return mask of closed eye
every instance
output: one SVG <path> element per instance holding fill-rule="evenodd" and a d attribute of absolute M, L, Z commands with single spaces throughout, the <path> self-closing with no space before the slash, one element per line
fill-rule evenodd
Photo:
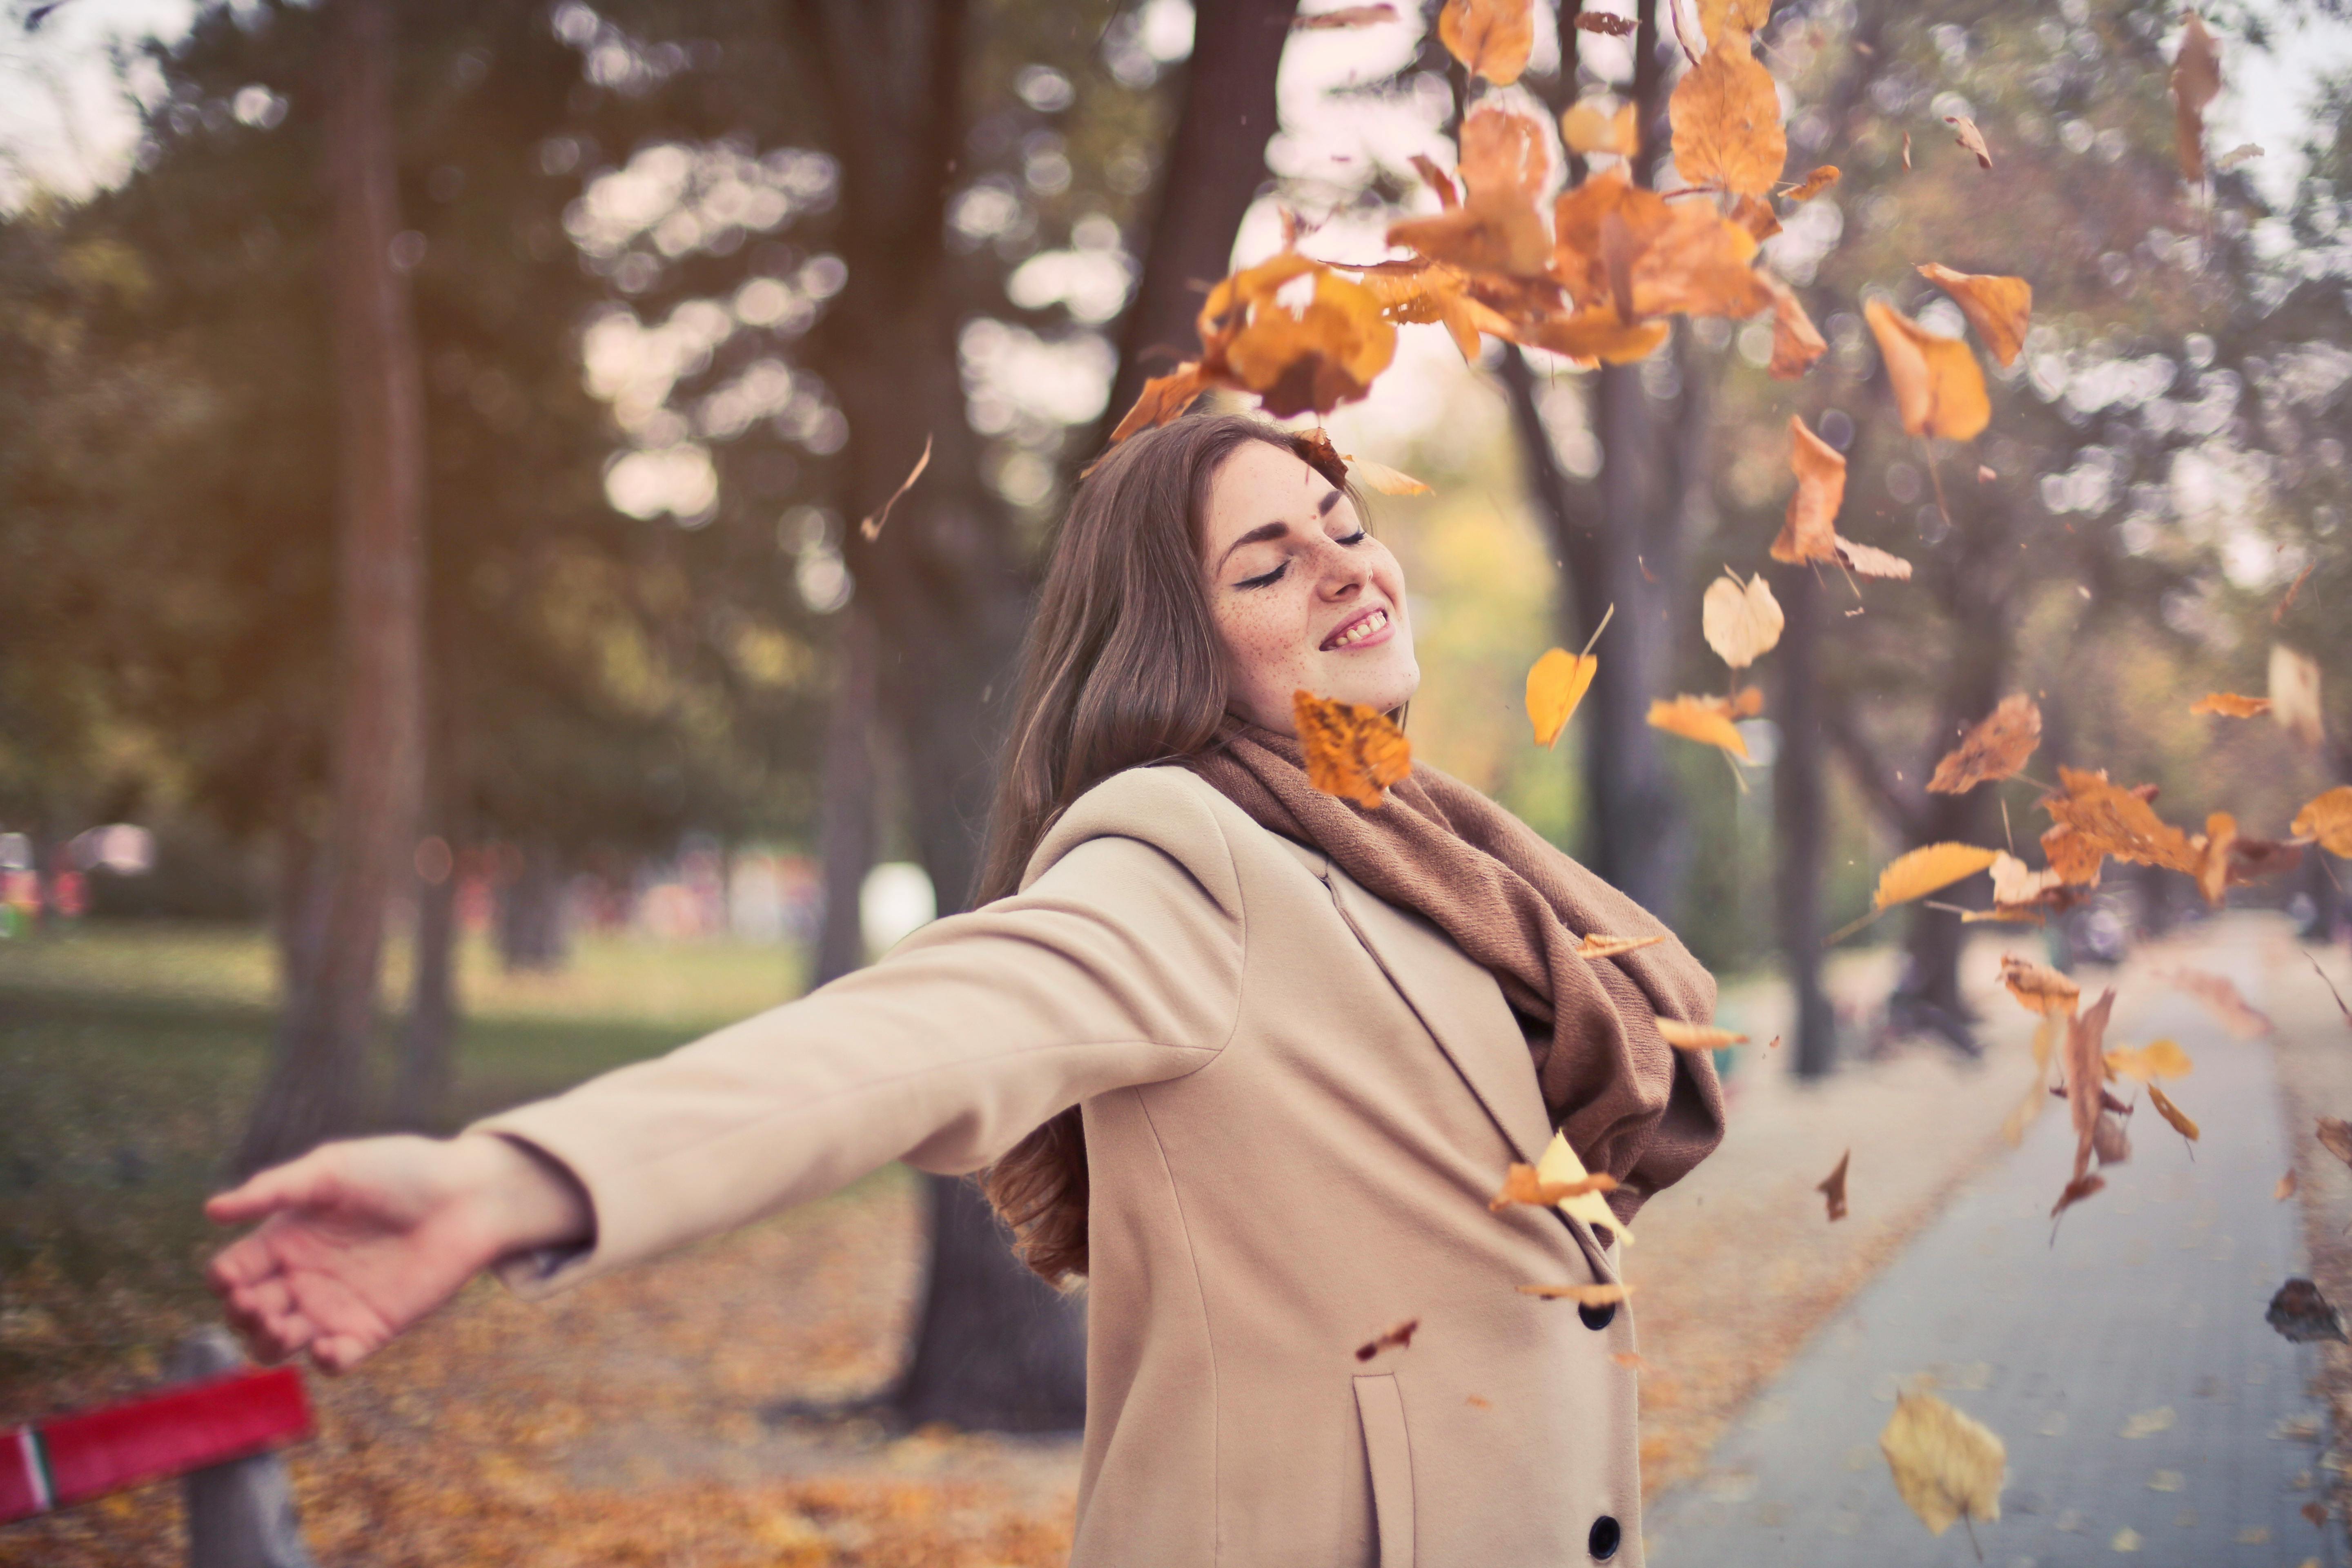
<path fill-rule="evenodd" d="M 1238 580 L 1234 586 L 1248 589 L 1259 588 L 1271 585 L 1285 575 L 1289 563 L 1286 560 L 1268 573 L 1254 577 Z"/>
<path fill-rule="evenodd" d="M 1369 537 L 1368 530 L 1360 527 L 1352 534 L 1337 539 L 1334 542 L 1345 546 L 1352 546 L 1361 543 Z"/>

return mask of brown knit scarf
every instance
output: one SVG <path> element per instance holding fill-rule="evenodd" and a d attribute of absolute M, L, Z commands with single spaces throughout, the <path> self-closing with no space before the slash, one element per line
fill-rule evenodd
<path fill-rule="evenodd" d="M 1711 1019 L 1717 991 L 1711 976 L 1660 921 L 1475 790 L 1421 763 L 1371 811 L 1317 790 L 1307 782 L 1298 741 L 1257 727 L 1230 723 L 1214 748 L 1186 764 L 1265 828 L 1317 848 L 1372 895 L 1428 918 L 1498 981 L 1509 1005 L 1538 1026 L 1528 1042 L 1549 1118 L 1592 1172 L 1607 1172 L 1621 1184 L 1609 1203 L 1627 1223 L 1646 1197 L 1679 1180 L 1717 1147 L 1723 1134 L 1723 1095 L 1709 1056 L 1668 1046 L 1654 1023 L 1659 1015 L 1698 1024 Z M 1587 932 L 1630 938 L 1663 933 L 1664 942 L 1611 959 L 1587 960 L 1576 949 Z"/>

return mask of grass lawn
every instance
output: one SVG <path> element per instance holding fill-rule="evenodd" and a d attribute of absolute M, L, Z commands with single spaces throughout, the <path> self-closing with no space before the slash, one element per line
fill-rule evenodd
<path fill-rule="evenodd" d="M 268 1060 L 277 998 L 272 948 L 260 930 L 160 923 L 90 923 L 68 934 L 0 943 L 0 1423 L 55 1398 L 60 1383 L 96 1388 L 152 1377 L 168 1342 L 209 1307 L 198 1270 L 220 1237 L 198 1213 L 203 1197 L 217 1187 Z M 562 973 L 505 975 L 481 943 L 460 953 L 461 1025 L 451 1126 L 663 1050 L 796 994 L 803 967 L 797 949 L 719 941 L 673 945 L 589 936 Z M 395 999 L 404 988 L 404 955 L 394 953 L 385 991 Z M 378 1085 L 389 1080 L 389 1043 L 375 1062 Z"/>

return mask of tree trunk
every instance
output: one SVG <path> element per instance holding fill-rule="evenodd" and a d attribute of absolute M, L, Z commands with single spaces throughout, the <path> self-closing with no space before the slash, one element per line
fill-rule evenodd
<path fill-rule="evenodd" d="M 1826 847 L 1823 747 L 1818 688 L 1823 589 L 1813 570 L 1801 564 L 1776 574 L 1786 624 L 1778 648 L 1778 720 L 1780 740 L 1773 777 L 1777 845 L 1775 889 L 1783 961 L 1793 1000 L 1795 1068 L 1801 1078 L 1821 1078 L 1832 1070 L 1836 1058 L 1835 1019 L 1822 982 L 1822 925 L 1821 872 Z"/>
<path fill-rule="evenodd" d="M 400 225 L 390 80 L 393 67 L 391 0 L 329 0 L 322 32 L 325 128 L 322 174 L 332 215 L 327 258 L 337 393 L 339 668 L 331 819 L 322 854 L 325 879 L 310 976 L 291 991 L 278 1033 L 274 1065 L 234 1163 L 246 1173 L 293 1157 L 325 1139 L 359 1130 L 364 1113 L 366 1052 L 374 1019 L 385 908 L 412 852 L 417 806 L 422 695 L 423 514 L 423 409 L 408 289 L 389 255 Z"/>
<path fill-rule="evenodd" d="M 970 1178 L 926 1177 L 933 1240 L 922 1327 L 892 1404 L 910 1426 L 940 1420 L 965 1429 L 1052 1431 L 1075 1429 L 1084 1420 L 1086 1343 L 1082 1299 L 1062 1297 L 1016 1263 L 1023 1289 L 993 1288 L 1005 1263 L 1012 1261 L 1012 1237 Z"/>
<path fill-rule="evenodd" d="M 828 720 L 823 763 L 821 843 L 824 913 L 810 987 L 821 986 L 861 966 L 865 961 L 860 901 L 863 881 L 876 858 L 877 773 L 872 748 L 876 698 L 876 651 L 870 621 L 855 605 L 843 612 L 838 654 L 842 671 Z"/>
<path fill-rule="evenodd" d="M 454 1078 L 454 1041 L 458 1012 L 456 990 L 457 849 L 468 837 L 468 763 L 463 752 L 460 643 L 446 593 L 428 582 L 428 612 L 433 623 L 432 650 L 428 657 L 424 764 L 425 825 L 437 851 L 430 860 L 421 846 L 412 886 L 416 912 L 411 994 L 397 1060 L 390 1118 L 394 1125 L 425 1131 L 437 1131 L 447 1111 Z"/>
<path fill-rule="evenodd" d="M 495 929 L 502 966 L 508 973 L 562 971 L 568 962 L 569 949 L 563 899 L 562 860 L 553 844 L 535 837 L 523 847 L 519 875 L 499 891 Z"/>
<path fill-rule="evenodd" d="M 1198 354 L 1197 318 L 1206 289 L 1227 274 L 1239 226 L 1267 176 L 1264 153 L 1276 121 L 1276 81 L 1297 0 L 1198 0 L 1192 55 L 1187 66 L 1181 110 L 1160 180 L 1137 292 L 1120 325 L 1118 365 L 1102 422 L 1082 452 L 1089 459 L 1139 395 L 1144 382 Z"/>

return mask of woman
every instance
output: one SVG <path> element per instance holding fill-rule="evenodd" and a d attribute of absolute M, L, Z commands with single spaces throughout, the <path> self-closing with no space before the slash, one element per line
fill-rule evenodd
<path fill-rule="evenodd" d="M 260 1352 L 346 1369 L 488 1268 L 536 1296 L 832 1191 L 893 1159 L 940 1174 L 982 1171 L 1028 1263 L 1049 1280 L 1087 1277 L 1088 1397 L 1074 1563 L 1516 1567 L 1640 1558 L 1631 1314 L 1536 1298 L 1515 1286 L 1614 1280 L 1621 1239 L 1555 1208 L 1486 1206 L 1510 1162 L 1535 1162 L 1558 1128 L 1591 1170 L 1613 1175 L 1619 1220 L 1709 1152 L 1721 1133 L 1721 1097 L 1706 1058 L 1669 1048 L 1654 1017 L 1706 1018 L 1714 984 L 1664 927 L 1479 795 L 1423 766 L 1370 811 L 1310 788 L 1291 725 L 1296 690 L 1400 710 L 1419 684 L 1400 565 L 1365 530 L 1329 448 L 1237 416 L 1188 418 L 1123 443 L 1083 483 L 1055 550 L 1027 652 L 979 909 L 921 930 L 877 965 L 690 1046 L 436 1141 L 389 1137 L 328 1145 L 213 1201 L 216 1220 L 264 1222 L 213 1265 L 231 1319 Z M 1584 931 L 1662 940 L 1612 961 L 1576 953 Z M 1362 1353 L 1382 1329 L 1416 1319 L 1410 1343 Z"/>

